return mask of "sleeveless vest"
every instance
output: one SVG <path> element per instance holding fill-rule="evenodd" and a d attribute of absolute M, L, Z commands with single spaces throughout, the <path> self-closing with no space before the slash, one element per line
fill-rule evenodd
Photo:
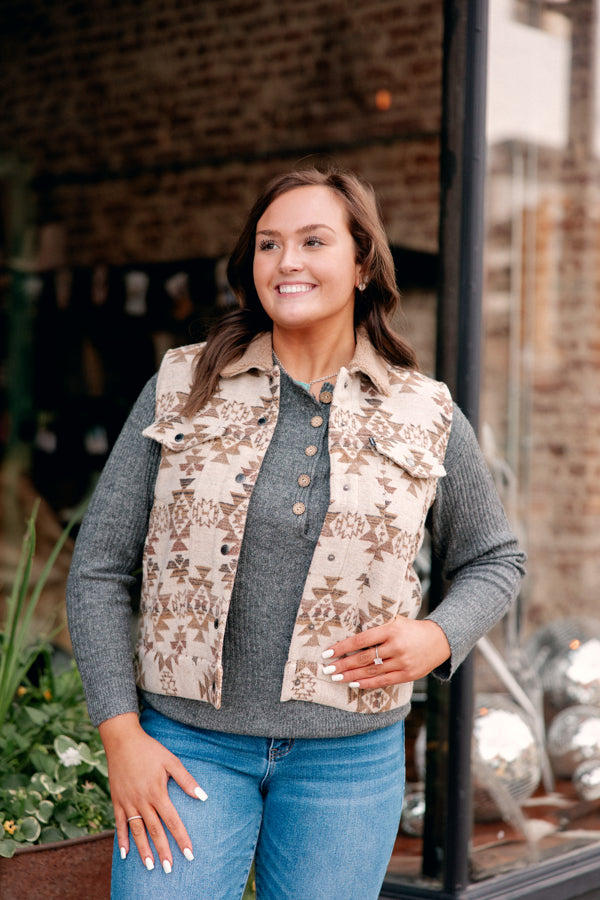
<path fill-rule="evenodd" d="M 414 371 L 388 365 L 375 352 L 364 332 L 359 330 L 354 360 L 338 374 L 329 420 L 330 504 L 309 572 L 296 619 L 281 688 L 281 700 L 312 701 L 355 712 L 372 713 L 405 705 L 411 697 L 411 683 L 370 690 L 353 689 L 322 674 L 322 651 L 335 642 L 399 616 L 415 617 L 420 607 L 420 584 L 412 566 L 422 543 L 426 516 L 435 496 L 437 479 L 445 474 L 443 463 L 451 425 L 452 403 L 447 387 Z M 280 370 L 273 362 L 270 333 L 257 336 L 240 359 L 223 371 L 217 392 L 200 412 L 189 419 L 180 415 L 190 390 L 193 366 L 201 344 L 168 351 L 159 371 L 155 422 L 143 433 L 163 446 L 145 547 L 139 633 L 136 651 L 138 685 L 147 691 L 207 701 L 220 708 L 223 674 L 222 651 L 227 615 L 238 563 L 250 496 L 278 418 Z"/>

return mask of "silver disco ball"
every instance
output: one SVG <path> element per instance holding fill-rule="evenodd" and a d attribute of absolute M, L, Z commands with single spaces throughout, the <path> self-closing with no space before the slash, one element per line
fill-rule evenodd
<path fill-rule="evenodd" d="M 579 764 L 573 774 L 573 784 L 578 797 L 582 800 L 592 802 L 600 799 L 600 756 L 595 758 L 589 759 Z"/>
<path fill-rule="evenodd" d="M 548 751 L 556 777 L 570 778 L 580 764 L 587 760 L 600 757 L 600 708 L 588 705 L 575 705 L 563 710 L 556 715 L 548 728 L 547 741 Z"/>
<path fill-rule="evenodd" d="M 405 796 L 402 809 L 400 824 L 402 830 L 408 835 L 420 838 L 423 834 L 425 809 L 425 797 L 423 789 L 408 790 Z"/>
<path fill-rule="evenodd" d="M 500 818 L 510 818 L 515 804 L 521 804 L 532 795 L 540 782 L 542 769 L 540 749 L 531 724 L 527 716 L 517 704 L 503 694 L 481 694 L 476 697 L 472 747 L 473 769 L 473 800 L 474 814 L 477 821 L 488 821 Z"/>
<path fill-rule="evenodd" d="M 600 621 L 587 617 L 568 617 L 555 620 L 537 631 L 527 643 L 526 651 L 540 677 L 549 716 L 571 705 L 582 704 L 600 705 Z"/>

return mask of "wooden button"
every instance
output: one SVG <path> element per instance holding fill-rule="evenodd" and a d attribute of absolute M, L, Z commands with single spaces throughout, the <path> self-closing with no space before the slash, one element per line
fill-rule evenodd
<path fill-rule="evenodd" d="M 311 480 L 309 475 L 304 473 L 305 474 L 301 474 L 298 478 L 298 482 L 299 486 L 304 487 L 306 487 L 310 485 Z"/>
<path fill-rule="evenodd" d="M 309 445 L 305 450 L 305 454 L 309 457 L 311 457 L 315 455 L 318 451 L 317 447 L 313 445 Z"/>
<path fill-rule="evenodd" d="M 306 508 L 304 503 L 300 502 L 295 502 L 292 508 L 294 514 L 298 516 L 303 514 L 304 513 Z"/>
<path fill-rule="evenodd" d="M 319 398 L 321 402 L 325 403 L 326 404 L 330 404 L 332 400 L 332 393 L 329 391 L 322 391 Z"/>
<path fill-rule="evenodd" d="M 323 417 L 319 415 L 316 415 L 311 418 L 310 422 L 311 426 L 315 428 L 320 427 L 323 423 Z"/>

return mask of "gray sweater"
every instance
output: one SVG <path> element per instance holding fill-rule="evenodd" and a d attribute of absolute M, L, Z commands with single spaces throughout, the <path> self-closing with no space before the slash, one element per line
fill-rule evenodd
<path fill-rule="evenodd" d="M 202 701 L 144 693 L 141 701 L 172 718 L 196 727 L 276 738 L 342 736 L 378 729 L 406 716 L 409 707 L 365 716 L 314 703 L 297 701 L 279 702 L 281 680 L 298 606 L 329 501 L 329 464 L 327 430 L 330 405 L 319 401 L 282 373 L 280 412 L 275 432 L 266 454 L 251 499 L 225 635 L 223 696 L 220 710 Z M 108 717 L 138 709 L 129 632 L 129 597 L 135 581 L 130 574 L 139 566 L 160 458 L 160 445 L 142 436 L 142 430 L 154 420 L 155 377 L 142 392 L 107 463 L 78 536 L 67 592 L 68 611 L 74 650 L 82 675 L 92 721 L 97 724 Z M 450 660 L 435 673 L 448 678 L 481 635 L 499 619 L 513 599 L 522 575 L 524 558 L 509 527 L 475 437 L 463 414 L 456 407 L 444 464 L 448 475 L 440 480 L 429 518 L 433 547 L 451 584 L 444 602 L 428 616 L 444 629 L 453 652 Z M 298 454 L 311 480 L 301 526 L 292 511 L 296 486 L 287 474 Z M 318 451 L 308 462 L 303 450 L 308 443 L 316 444 Z M 315 430 L 309 421 L 316 413 L 324 419 L 323 426 Z"/>

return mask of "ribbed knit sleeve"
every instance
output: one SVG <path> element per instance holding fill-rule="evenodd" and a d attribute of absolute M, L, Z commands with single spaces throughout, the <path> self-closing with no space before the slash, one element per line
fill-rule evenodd
<path fill-rule="evenodd" d="M 434 672 L 441 678 L 450 677 L 475 644 L 504 614 L 514 600 L 524 573 L 525 554 L 519 549 L 472 428 L 460 410 L 455 406 L 452 427 L 445 459 L 446 477 L 440 479 L 429 522 L 434 553 L 441 562 L 443 574 L 449 585 L 445 598 L 439 606 L 427 616 L 441 626 L 447 636 L 452 652 L 450 660 Z"/>
<path fill-rule="evenodd" d="M 82 678 L 91 720 L 96 725 L 112 716 L 138 710 L 131 641 L 131 596 L 137 580 L 135 574 L 140 567 L 160 457 L 160 445 L 142 435 L 142 430 L 154 421 L 156 381 L 156 375 L 146 385 L 128 418 L 105 466 L 82 524 L 76 543 L 67 588 L 67 612 L 74 653 Z"/>

